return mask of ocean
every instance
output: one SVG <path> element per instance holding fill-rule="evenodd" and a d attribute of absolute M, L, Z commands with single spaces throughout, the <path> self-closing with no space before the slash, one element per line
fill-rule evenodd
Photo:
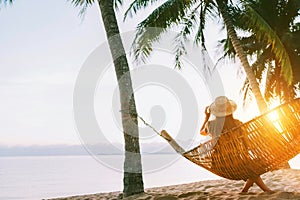
<path fill-rule="evenodd" d="M 16 157 L 0 157 L 0 200 L 26 200 L 45 199 L 77 195 L 117 191 L 122 191 L 122 174 L 123 156 L 119 155 L 101 155 L 96 158 L 89 156 L 48 156 Z M 190 162 L 184 158 L 174 154 L 166 154 L 162 155 L 142 155 L 144 175 L 143 174 L 145 188 L 194 182 L 198 181 L 207 180 L 222 179 L 221 178 Z M 300 156 L 298 156 L 289 162 L 293 168 L 300 169 Z"/>

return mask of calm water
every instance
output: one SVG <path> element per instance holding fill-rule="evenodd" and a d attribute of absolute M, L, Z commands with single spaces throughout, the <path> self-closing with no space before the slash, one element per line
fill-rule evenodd
<path fill-rule="evenodd" d="M 90 156 L 54 156 L 52 157 L 0 157 L 0 199 L 6 200 L 19 199 L 38 199 L 58 197 L 74 195 L 114 191 L 118 191 L 122 190 L 122 173 L 115 169 L 108 168 Z M 150 187 L 185 183 L 203 180 L 218 179 L 220 178 L 186 160 L 176 155 L 143 155 L 143 166 L 146 173 L 144 176 L 145 187 Z M 122 165 L 123 160 L 122 156 L 116 155 L 111 155 L 107 156 L 100 156 L 100 159 L 114 168 Z M 290 162 L 293 168 L 300 169 L 300 155 Z"/>

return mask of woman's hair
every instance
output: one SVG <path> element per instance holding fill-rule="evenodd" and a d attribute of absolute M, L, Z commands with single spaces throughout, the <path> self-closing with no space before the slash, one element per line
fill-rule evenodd
<path fill-rule="evenodd" d="M 233 118 L 232 114 L 224 117 L 216 117 L 216 119 L 212 121 L 209 122 L 208 125 L 209 132 L 212 136 L 213 137 L 219 136 L 222 132 L 225 132 L 232 128 L 233 128 L 240 125 L 242 122 Z"/>
<path fill-rule="evenodd" d="M 229 129 L 233 128 L 241 124 L 240 123 L 238 120 L 234 119 L 232 114 L 230 115 L 229 115 L 225 117 L 217 117 L 216 120 L 219 121 L 224 121 L 223 128 L 222 132 L 224 132 Z M 223 118 L 224 119 L 219 119 L 219 118 Z"/>

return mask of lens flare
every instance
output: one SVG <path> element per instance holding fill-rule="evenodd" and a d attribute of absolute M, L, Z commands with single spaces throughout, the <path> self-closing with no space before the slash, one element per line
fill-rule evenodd
<path fill-rule="evenodd" d="M 283 130 L 280 124 L 280 119 L 279 115 L 276 110 L 273 111 L 268 114 L 268 116 L 269 118 L 277 130 L 281 133 L 283 132 Z"/>

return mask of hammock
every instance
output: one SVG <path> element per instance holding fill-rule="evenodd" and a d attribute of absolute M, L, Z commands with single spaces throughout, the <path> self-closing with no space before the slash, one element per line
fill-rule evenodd
<path fill-rule="evenodd" d="M 269 171 L 277 169 L 284 163 L 296 156 L 300 151 L 300 97 L 288 103 L 282 105 L 265 113 L 264 114 L 228 131 L 221 134 L 220 136 L 198 146 L 193 149 L 186 152 L 172 138 L 166 131 L 162 131 L 160 135 L 169 142 L 176 152 L 180 154 L 192 162 L 206 169 L 215 174 L 228 179 L 237 180 L 245 180 L 252 177 L 256 177 Z"/>

